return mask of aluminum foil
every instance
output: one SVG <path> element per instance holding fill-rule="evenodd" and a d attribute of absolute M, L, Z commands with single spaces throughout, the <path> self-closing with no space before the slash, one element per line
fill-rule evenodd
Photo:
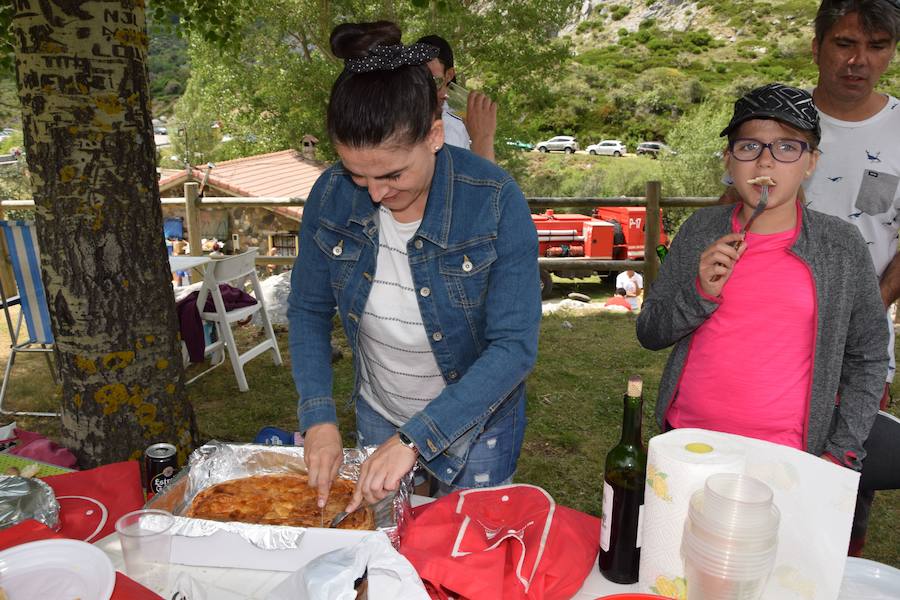
<path fill-rule="evenodd" d="M 14 525 L 27 519 L 34 519 L 55 530 L 59 530 L 59 512 L 60 508 L 52 488 L 47 484 L 39 479 L 16 476 L 0 476 L 0 529 Z"/>
<path fill-rule="evenodd" d="M 221 530 L 236 533 L 249 542 L 263 549 L 289 549 L 298 547 L 306 528 L 209 521 L 181 516 L 186 512 L 197 493 L 206 488 L 225 481 L 256 475 L 282 473 L 307 473 L 303 447 L 248 444 L 235 444 L 212 441 L 191 453 L 187 466 L 169 483 L 166 488 L 147 503 L 147 507 L 167 510 L 176 516 L 173 534 L 191 537 L 207 536 Z M 401 481 L 399 491 L 373 506 L 376 528 L 386 534 L 395 547 L 399 547 L 401 531 L 411 517 L 411 498 L 413 487 L 413 473 L 409 472 Z M 364 449 L 344 449 L 344 460 L 339 472 L 341 478 L 357 481 L 362 464 L 377 447 L 368 447 Z"/>

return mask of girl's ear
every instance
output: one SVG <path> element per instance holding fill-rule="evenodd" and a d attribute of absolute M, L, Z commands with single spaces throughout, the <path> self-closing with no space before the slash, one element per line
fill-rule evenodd
<path fill-rule="evenodd" d="M 729 177 L 732 175 L 730 170 L 732 161 L 732 157 L 728 149 L 725 149 L 723 153 L 723 165 L 725 170 Z M 733 177 L 730 178 L 733 179 Z"/>
<path fill-rule="evenodd" d="M 813 151 L 809 153 L 809 160 L 808 167 L 805 173 L 805 178 L 808 179 L 814 171 L 816 167 L 819 156 L 819 151 Z"/>

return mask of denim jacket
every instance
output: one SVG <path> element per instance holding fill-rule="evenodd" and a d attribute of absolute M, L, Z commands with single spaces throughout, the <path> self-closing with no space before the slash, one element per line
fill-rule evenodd
<path fill-rule="evenodd" d="M 513 179 L 498 167 L 470 152 L 445 145 L 436 155 L 436 164 L 422 222 L 406 247 L 423 323 L 435 358 L 446 383 L 444 391 L 400 428 L 418 447 L 422 464 L 439 479 L 450 484 L 463 467 L 472 442 L 486 427 L 525 399 L 524 382 L 536 359 L 541 314 L 536 232 L 525 199 Z M 301 432 L 318 423 L 337 421 L 332 386 L 330 337 L 335 305 L 353 353 L 356 376 L 354 396 L 359 392 L 358 326 L 372 286 L 378 248 L 377 207 L 365 189 L 354 184 L 340 162 L 320 176 L 305 205 L 288 309 L 293 376 L 299 395 L 299 416 Z"/>

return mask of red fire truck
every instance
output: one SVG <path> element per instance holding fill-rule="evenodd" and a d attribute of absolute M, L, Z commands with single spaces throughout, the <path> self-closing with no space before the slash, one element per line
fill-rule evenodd
<path fill-rule="evenodd" d="M 549 257 L 586 257 L 611 260 L 644 260 L 644 233 L 646 209 L 642 207 L 596 207 L 590 216 L 578 214 L 558 214 L 549 209 L 544 214 L 531 214 L 537 230 L 540 256 Z M 587 268 L 579 269 L 568 266 L 563 270 L 554 270 L 542 267 L 541 272 L 542 291 L 544 296 L 548 295 L 552 286 L 551 272 L 566 278 L 588 277 L 596 273 L 602 277 L 610 274 Z M 668 239 L 661 226 L 659 242 L 668 246 Z"/>

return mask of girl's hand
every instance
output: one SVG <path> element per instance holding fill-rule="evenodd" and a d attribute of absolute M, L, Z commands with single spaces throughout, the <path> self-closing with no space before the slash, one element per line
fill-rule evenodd
<path fill-rule="evenodd" d="M 722 289 L 729 278 L 737 261 L 746 249 L 746 245 L 743 241 L 745 235 L 741 233 L 730 233 L 718 239 L 701 254 L 699 265 L 698 277 L 702 291 L 709 296 L 718 297 L 721 293 Z"/>
<path fill-rule="evenodd" d="M 374 504 L 399 488 L 400 479 L 413 468 L 417 459 L 417 453 L 401 443 L 398 435 L 394 435 L 380 446 L 376 450 L 363 464 L 353 497 L 345 510 L 350 513 L 355 510 L 364 502 L 370 505 Z"/>

